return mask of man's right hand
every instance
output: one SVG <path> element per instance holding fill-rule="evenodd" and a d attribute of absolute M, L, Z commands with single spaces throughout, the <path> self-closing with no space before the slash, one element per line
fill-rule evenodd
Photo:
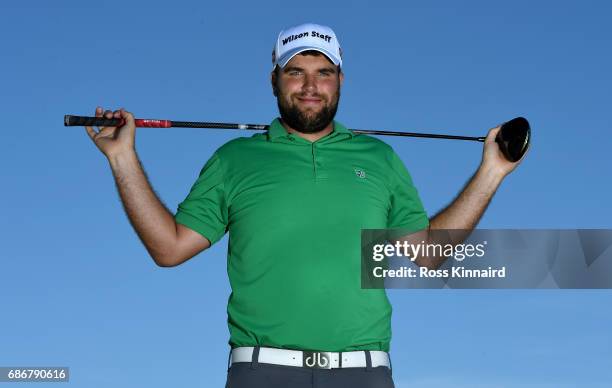
<path fill-rule="evenodd" d="M 126 123 L 120 127 L 101 127 L 97 132 L 91 127 L 86 127 L 87 133 L 104 155 L 108 158 L 120 197 L 129 220 L 154 261 L 161 267 L 170 267 L 178 265 L 211 246 L 209 240 L 201 234 L 175 222 L 173 215 L 159 199 L 148 181 L 147 177 L 135 151 L 135 121 L 133 115 L 123 109 L 103 112 L 103 108 L 99 107 L 95 111 L 96 117 L 123 119 Z"/>
<path fill-rule="evenodd" d="M 120 154 L 134 152 L 135 150 L 135 123 L 133 114 L 126 111 L 122 108 L 115 111 L 107 110 L 103 113 L 103 107 L 97 107 L 95 111 L 95 116 L 100 117 L 122 119 L 126 122 L 122 127 L 100 127 L 98 133 L 91 127 L 87 126 L 86 130 L 88 134 L 98 148 L 109 160 L 113 157 Z"/>

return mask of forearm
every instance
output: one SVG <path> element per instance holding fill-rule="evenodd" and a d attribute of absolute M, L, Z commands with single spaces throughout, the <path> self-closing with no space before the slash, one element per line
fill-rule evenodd
<path fill-rule="evenodd" d="M 430 227 L 427 233 L 427 243 L 444 245 L 449 244 L 454 245 L 461 244 L 477 225 L 503 178 L 500 174 L 490 169 L 480 168 L 472 177 L 451 204 L 441 211 L 430 220 Z M 415 263 L 420 266 L 424 266 L 433 269 L 439 268 L 447 257 L 428 257 L 422 256 L 415 259 Z"/>
<path fill-rule="evenodd" d="M 430 229 L 434 230 L 447 229 L 458 229 L 470 231 L 475 228 L 484 213 L 494 194 L 502 181 L 503 176 L 493 169 L 485 168 L 481 167 L 474 175 L 451 204 L 441 211 L 430 220 Z"/>
<path fill-rule="evenodd" d="M 463 243 L 478 223 L 488 206 L 492 198 L 505 176 L 514 170 L 520 162 L 512 162 L 506 159 L 495 140 L 502 126 L 498 126 L 489 130 L 484 144 L 482 161 L 478 170 L 451 204 L 430 219 L 430 228 L 425 232 L 428 243 L 436 243 L 457 245 Z M 422 258 L 417 258 L 417 265 L 432 268 L 438 268 L 446 258 Z"/>
<path fill-rule="evenodd" d="M 177 238 L 176 224 L 173 216 L 155 194 L 148 180 L 136 153 L 131 152 L 110 157 L 109 161 L 120 197 L 125 211 L 131 224 L 153 259 L 159 265 L 164 265 L 171 254 Z"/>

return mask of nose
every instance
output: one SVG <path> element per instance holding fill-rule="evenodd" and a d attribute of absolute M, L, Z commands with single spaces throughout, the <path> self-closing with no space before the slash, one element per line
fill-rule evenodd
<path fill-rule="evenodd" d="M 302 88 L 305 92 L 309 92 L 309 93 L 317 91 L 316 90 L 316 80 L 315 76 L 308 74 L 306 74 L 304 78 L 304 82 L 302 86 Z"/>

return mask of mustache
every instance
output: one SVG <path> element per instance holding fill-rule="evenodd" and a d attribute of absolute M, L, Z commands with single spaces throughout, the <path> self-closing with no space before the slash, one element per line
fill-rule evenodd
<path fill-rule="evenodd" d="M 315 98 L 323 100 L 324 100 L 327 98 L 323 95 L 319 94 L 315 93 L 316 94 L 308 93 L 300 93 L 292 95 L 295 97 L 302 98 Z"/>

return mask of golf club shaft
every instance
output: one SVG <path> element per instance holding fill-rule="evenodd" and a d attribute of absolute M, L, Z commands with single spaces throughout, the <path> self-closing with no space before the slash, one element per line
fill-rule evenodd
<path fill-rule="evenodd" d="M 179 121 L 148 119 L 135 119 L 136 127 L 161 128 L 181 127 L 188 128 L 234 129 L 239 130 L 267 130 L 269 126 L 258 124 L 239 124 L 227 123 L 205 122 L 197 122 Z M 393 136 L 432 138 L 475 141 L 484 142 L 485 137 L 475 137 L 451 135 L 407 132 L 376 130 L 351 129 L 352 132 L 359 134 L 367 134 Z M 122 119 L 82 116 L 64 115 L 64 126 L 95 126 L 99 127 L 112 126 L 122 126 L 124 123 Z"/>

